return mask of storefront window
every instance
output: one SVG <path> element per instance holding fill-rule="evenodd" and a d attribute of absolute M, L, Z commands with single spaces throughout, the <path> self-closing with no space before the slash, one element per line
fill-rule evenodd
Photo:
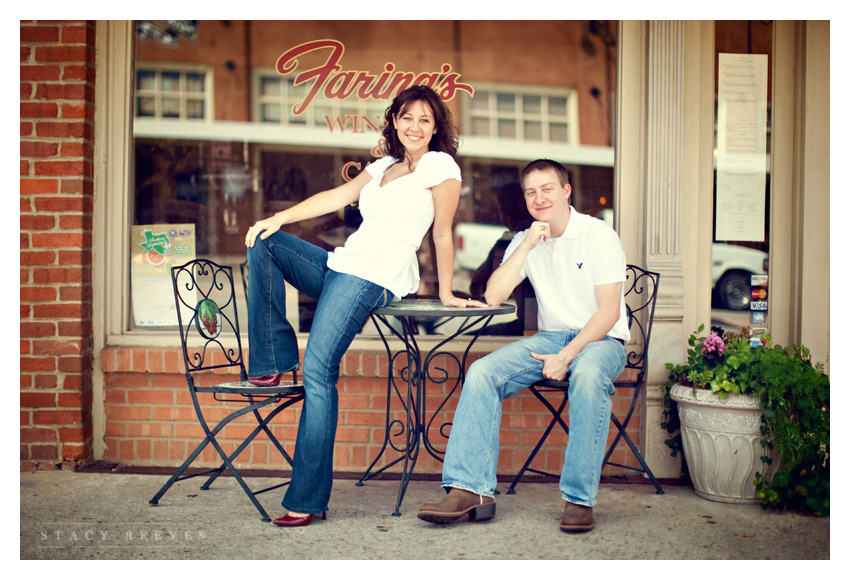
<path fill-rule="evenodd" d="M 461 141 L 458 160 L 463 175 L 462 196 L 455 220 L 456 252 L 455 293 L 480 297 L 490 271 L 499 264 L 506 241 L 528 221 L 518 182 L 521 169 L 534 158 L 548 157 L 563 163 L 571 173 L 575 209 L 604 219 L 612 216 L 614 173 L 610 110 L 614 110 L 617 23 L 613 22 L 364 21 L 360 22 L 306 21 L 151 21 L 138 24 L 135 51 L 133 179 L 131 194 L 132 230 L 194 236 L 193 254 L 234 266 L 242 318 L 247 321 L 239 267 L 245 260 L 244 235 L 250 224 L 352 178 L 377 156 L 384 109 L 396 92 L 415 82 L 439 88 L 459 125 Z M 341 212 L 285 227 L 286 231 L 329 250 L 344 243 L 362 221 L 356 205 Z M 514 294 L 519 314 L 500 322 L 494 333 L 518 335 L 535 327 L 533 293 L 526 287 Z M 429 233 L 419 251 L 421 283 L 417 297 L 437 297 L 436 266 Z M 297 331 L 309 332 L 314 304 L 291 290 L 288 314 Z M 131 306 L 129 328 L 136 329 L 166 325 L 140 320 Z M 137 305 L 151 296 L 134 288 L 130 301 Z M 132 240 L 130 262 L 142 240 Z"/>
<path fill-rule="evenodd" d="M 765 277 L 768 273 L 770 206 L 770 170 L 771 82 L 773 23 L 769 21 L 717 21 L 715 25 L 716 73 L 716 115 L 714 217 L 711 281 L 712 285 L 712 323 L 733 331 L 749 325 L 755 332 L 766 332 L 768 286 L 754 290 L 751 284 L 753 275 Z"/>

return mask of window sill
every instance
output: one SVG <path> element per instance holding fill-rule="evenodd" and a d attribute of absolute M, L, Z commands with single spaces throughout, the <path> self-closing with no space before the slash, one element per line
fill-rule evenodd
<path fill-rule="evenodd" d="M 108 335 L 103 348 L 117 347 L 136 348 L 180 348 L 180 340 L 176 331 L 131 331 L 124 334 Z M 470 352 L 479 353 L 486 353 L 522 338 L 518 336 L 481 336 L 476 342 Z M 377 336 L 357 336 L 352 343 L 348 350 L 373 351 L 385 351 L 384 342 Z M 418 335 L 417 342 L 423 351 L 427 351 L 437 346 L 445 337 L 441 335 Z M 455 340 L 444 348 L 447 352 L 462 353 L 466 348 L 466 341 L 459 341 Z M 395 350 L 401 346 L 401 341 L 393 336 L 388 337 L 391 350 Z M 303 348 L 306 344 L 309 333 L 298 333 L 299 346 Z M 231 337 L 222 341 L 226 347 L 237 347 L 236 339 Z M 247 333 L 243 333 L 241 337 L 243 348 L 247 347 L 248 341 Z"/>

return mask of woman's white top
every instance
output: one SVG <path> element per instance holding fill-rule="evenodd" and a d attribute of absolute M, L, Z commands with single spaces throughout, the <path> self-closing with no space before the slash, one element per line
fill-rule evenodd
<path fill-rule="evenodd" d="M 364 168 L 373 177 L 360 192 L 359 207 L 363 221 L 358 230 L 348 237 L 344 245 L 329 252 L 328 267 L 335 271 L 356 276 L 379 285 L 391 291 L 397 300 L 418 289 L 420 278 L 416 253 L 434 218 L 435 211 L 431 188 L 450 179 L 461 181 L 460 168 L 449 154 L 431 151 L 422 156 L 414 172 L 397 178 L 381 187 L 384 172 L 396 161 L 391 157 L 383 157 Z"/>

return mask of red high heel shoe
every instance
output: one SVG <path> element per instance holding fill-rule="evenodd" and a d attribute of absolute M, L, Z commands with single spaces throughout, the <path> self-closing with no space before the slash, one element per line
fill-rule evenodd
<path fill-rule="evenodd" d="M 312 521 L 313 517 L 319 514 L 308 514 L 304 516 L 292 516 L 287 514 L 280 518 L 273 520 L 273 522 L 276 526 L 285 527 L 300 527 L 309 525 Z M 326 520 L 327 512 L 323 512 L 321 515 L 321 520 Z"/>
<path fill-rule="evenodd" d="M 273 387 L 279 385 L 282 376 L 282 372 L 277 374 L 260 377 L 249 377 L 248 381 L 253 385 L 263 387 Z"/>

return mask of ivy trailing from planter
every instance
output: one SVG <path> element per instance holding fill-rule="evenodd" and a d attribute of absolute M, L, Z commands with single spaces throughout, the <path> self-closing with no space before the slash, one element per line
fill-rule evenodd
<path fill-rule="evenodd" d="M 786 349 L 772 344 L 769 334 L 754 340 L 746 326 L 737 333 L 725 333 L 720 327 L 712 327 L 712 333 L 707 338 L 699 337 L 705 326 L 701 326 L 689 339 L 688 360 L 684 365 L 666 364 L 669 380 L 658 388 L 664 393 L 664 409 L 660 426 L 671 435 L 665 442 L 670 448 L 672 456 L 677 457 L 683 452 L 677 404 L 669 398 L 669 389 L 677 383 L 708 389 L 725 399 L 732 392 L 758 396 L 762 412 L 762 446 L 765 451 L 762 461 L 766 466 L 772 462 L 768 451 L 773 450 L 779 466 L 771 480 L 758 473 L 754 482 L 762 508 L 791 509 L 823 516 L 829 515 L 829 479 L 830 445 L 829 380 L 821 364 L 812 365 L 808 348 L 796 345 Z M 682 477 L 689 478 L 687 464 L 682 453 Z"/>

